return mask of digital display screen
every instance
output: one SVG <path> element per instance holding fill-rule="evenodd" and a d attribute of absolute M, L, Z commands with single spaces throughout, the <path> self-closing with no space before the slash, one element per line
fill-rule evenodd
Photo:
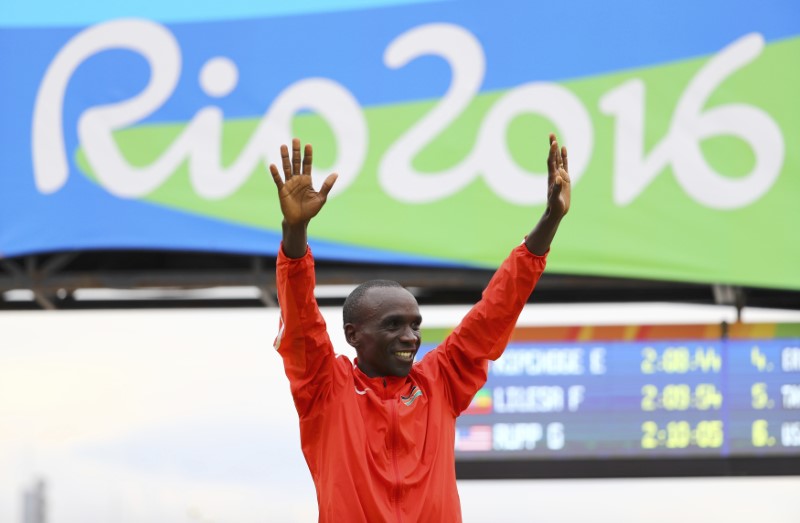
<path fill-rule="evenodd" d="M 772 456 L 800 456 L 800 325 L 775 324 L 719 325 L 518 328 L 501 359 L 490 363 L 488 381 L 457 421 L 456 459 L 481 460 L 562 459 L 721 458 Z"/>

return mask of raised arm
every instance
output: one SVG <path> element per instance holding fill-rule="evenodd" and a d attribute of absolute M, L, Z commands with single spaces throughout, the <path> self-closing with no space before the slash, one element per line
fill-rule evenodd
<path fill-rule="evenodd" d="M 292 159 L 285 144 L 281 149 L 284 177 L 282 178 L 276 166 L 270 164 L 270 170 L 278 191 L 283 219 L 283 235 L 282 252 L 278 254 L 276 265 L 276 285 L 281 312 L 281 326 L 275 341 L 275 347 L 282 358 L 296 406 L 301 419 L 313 413 L 314 407 L 322 405 L 334 383 L 335 357 L 324 320 L 319 310 L 314 296 L 315 278 L 313 257 L 308 253 L 306 229 L 311 219 L 319 213 L 336 179 L 336 174 L 329 175 L 318 192 L 314 190 L 311 179 L 312 153 L 311 145 L 306 145 L 302 160 L 300 141 L 295 138 L 292 143 Z"/>
<path fill-rule="evenodd" d="M 555 134 L 549 134 L 550 148 L 547 162 L 548 168 L 548 206 L 540 220 L 526 238 L 525 245 L 531 253 L 541 256 L 547 252 L 558 228 L 561 220 L 568 212 L 571 200 L 571 183 L 568 172 L 568 160 L 566 147 L 559 148 Z"/>
<path fill-rule="evenodd" d="M 541 219 L 526 237 L 524 246 L 518 246 L 497 270 L 484 292 L 481 299 L 439 347 L 427 355 L 420 364 L 437 369 L 456 416 L 469 405 L 471 399 L 487 379 L 488 361 L 497 359 L 505 350 L 519 315 L 545 268 L 546 254 L 555 235 L 561 220 L 569 211 L 571 194 L 566 148 L 559 148 L 555 135 L 551 134 L 548 161 L 548 205 Z"/>
<path fill-rule="evenodd" d="M 337 178 L 337 174 L 332 174 L 327 177 L 319 191 L 314 190 L 311 177 L 313 153 L 311 144 L 306 144 L 302 158 L 300 140 L 295 138 L 292 142 L 292 155 L 290 160 L 287 145 L 281 145 L 282 164 L 284 175 L 282 179 L 276 164 L 270 164 L 270 171 L 277 188 L 283 217 L 283 253 L 290 258 L 300 258 L 305 255 L 307 248 L 307 226 L 311 219 L 317 215 L 326 201 L 327 197 Z"/>

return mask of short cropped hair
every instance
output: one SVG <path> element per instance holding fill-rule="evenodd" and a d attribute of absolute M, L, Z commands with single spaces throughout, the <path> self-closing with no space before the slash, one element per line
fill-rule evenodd
<path fill-rule="evenodd" d="M 343 324 L 355 323 L 359 320 L 358 316 L 364 296 L 369 289 L 376 288 L 404 288 L 398 282 L 391 280 L 377 279 L 367 281 L 361 284 L 352 291 L 346 299 L 343 306 Z"/>

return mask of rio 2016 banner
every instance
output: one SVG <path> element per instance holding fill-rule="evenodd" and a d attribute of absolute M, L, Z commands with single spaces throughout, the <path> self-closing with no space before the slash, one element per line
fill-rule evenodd
<path fill-rule="evenodd" d="M 133 10 L 84 0 L 65 10 L 49 2 L 3 5 L 0 20 L 0 257 L 60 250 L 126 248 L 201 250 L 274 255 L 280 238 L 280 210 L 267 166 L 279 162 L 278 147 L 296 135 L 315 146 L 315 183 L 334 170 L 340 176 L 324 211 L 310 226 L 311 243 L 318 258 L 417 264 L 495 267 L 545 210 L 547 135 L 552 130 L 569 149 L 574 204 L 554 246 L 549 270 L 568 273 L 648 278 L 800 289 L 800 5 L 792 1 L 770 1 L 757 7 L 741 2 L 559 2 L 380 0 L 302 0 L 289 6 L 233 0 L 223 3 L 143 2 Z"/>

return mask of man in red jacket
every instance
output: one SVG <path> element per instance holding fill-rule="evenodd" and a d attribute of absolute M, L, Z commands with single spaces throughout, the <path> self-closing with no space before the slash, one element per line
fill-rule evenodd
<path fill-rule="evenodd" d="M 566 148 L 560 148 L 551 134 L 548 162 L 548 204 L 545 213 L 521 245 L 514 249 L 492 278 L 479 301 L 444 342 L 415 364 L 413 360 L 420 346 L 420 312 L 415 298 L 397 283 L 380 279 L 360 285 L 346 300 L 343 313 L 345 337 L 358 353 L 355 362 L 335 354 L 314 296 L 315 279 L 313 259 L 307 244 L 307 226 L 320 210 L 336 180 L 336 174 L 329 175 L 318 192 L 311 186 L 312 148 L 306 144 L 302 158 L 299 139 L 293 140 L 291 159 L 286 145 L 281 148 L 283 178 L 275 165 L 269 166 L 278 191 L 283 218 L 283 239 L 277 262 L 277 284 L 282 323 L 274 345 L 282 358 L 300 420 L 301 446 L 316 487 L 320 522 L 461 522 L 460 504 L 456 486 L 454 455 L 455 421 L 487 379 L 488 361 L 497 359 L 504 351 L 519 315 L 545 267 L 546 256 L 560 222 L 569 210 L 571 193 Z"/>

